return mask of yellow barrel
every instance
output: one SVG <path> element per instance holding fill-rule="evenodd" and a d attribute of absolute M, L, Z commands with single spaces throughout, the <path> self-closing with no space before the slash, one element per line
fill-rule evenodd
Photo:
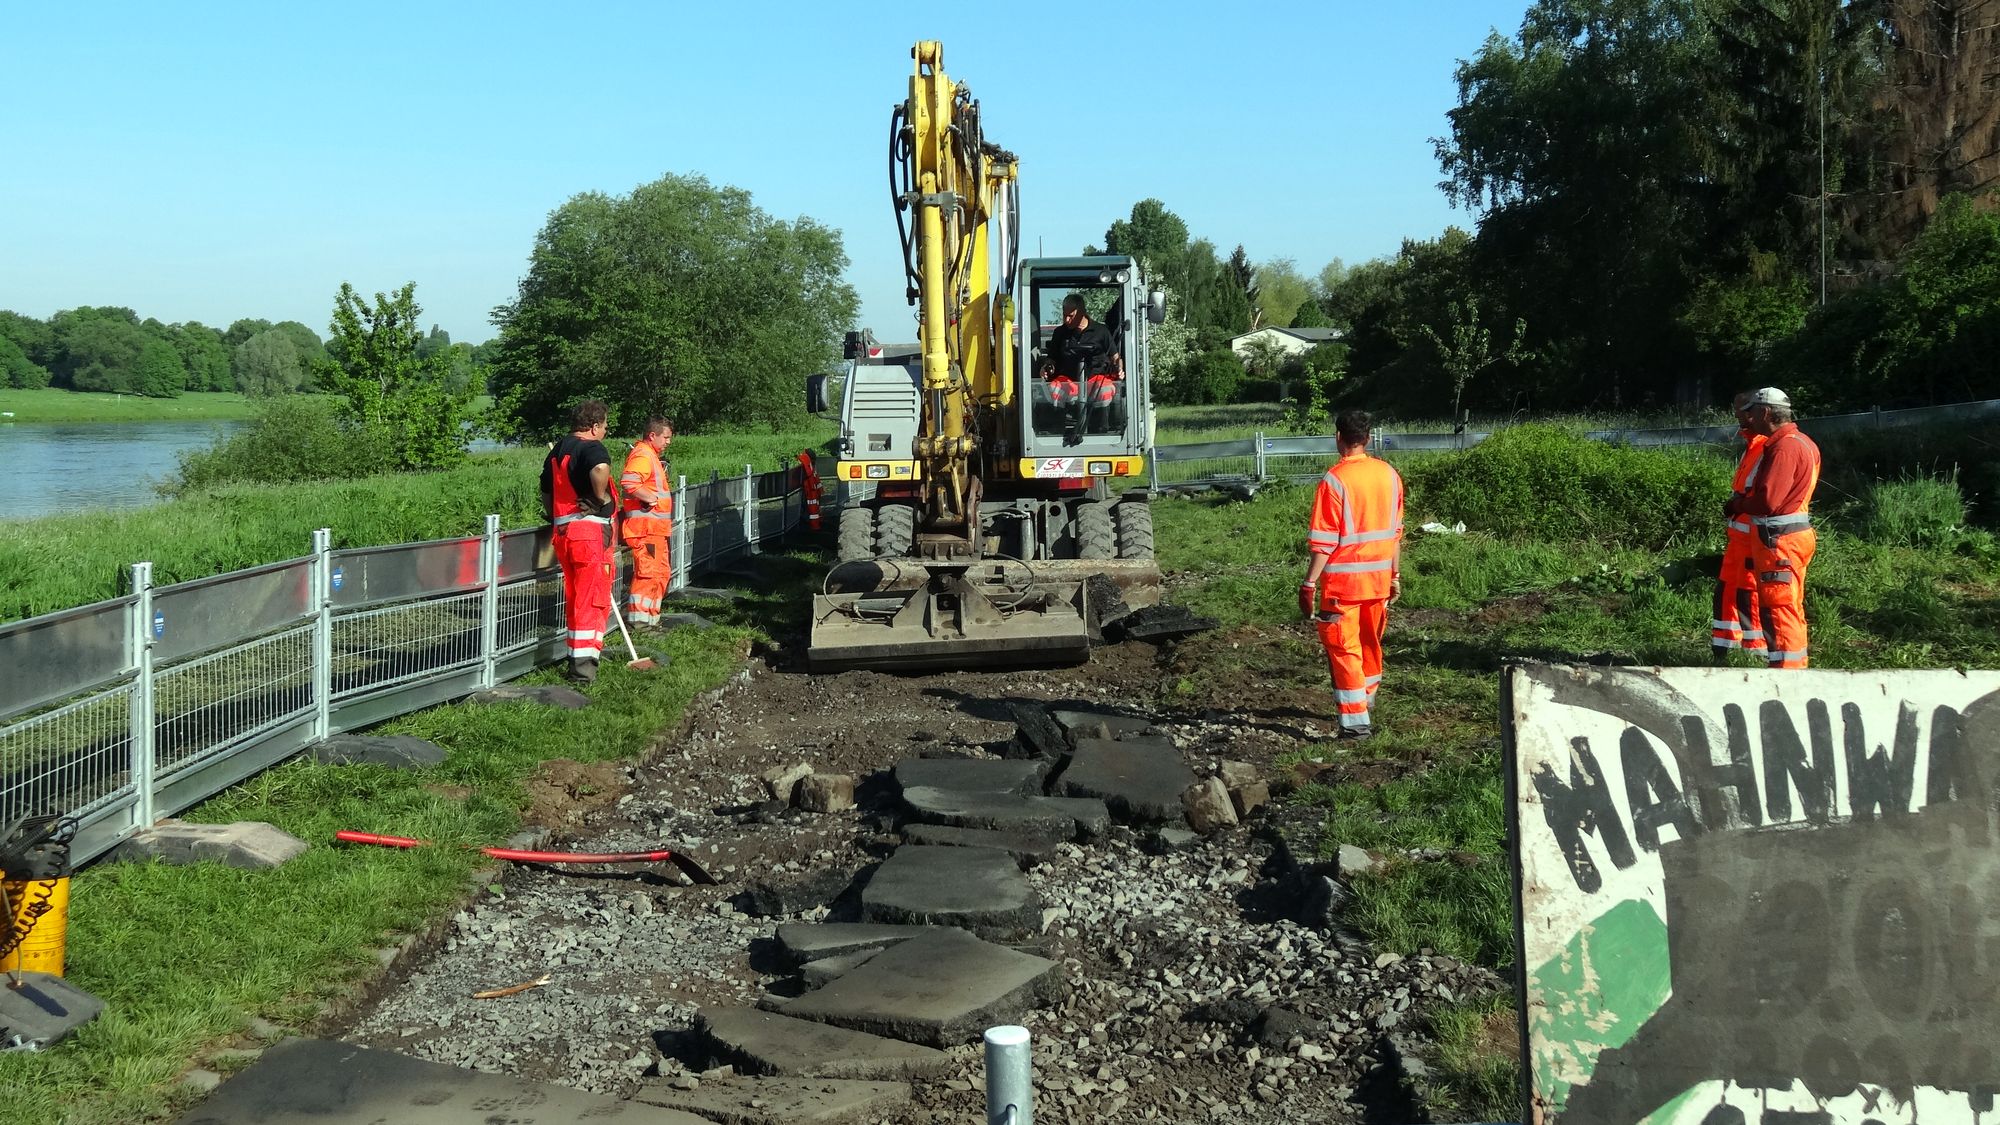
<path fill-rule="evenodd" d="M 49 909 L 38 918 L 24 940 L 14 949 L 0 959 L 0 972 L 19 970 L 45 973 L 57 976 L 63 976 L 70 880 L 66 875 L 53 881 L 53 887 L 46 881 L 5 880 L 6 897 L 13 907 L 14 917 L 9 920 L 18 931 L 32 905 L 46 901 Z"/>

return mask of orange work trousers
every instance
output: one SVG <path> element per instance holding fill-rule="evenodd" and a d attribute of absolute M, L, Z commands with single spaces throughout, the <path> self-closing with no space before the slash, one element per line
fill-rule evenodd
<path fill-rule="evenodd" d="M 1768 666 L 1775 669 L 1802 669 L 1808 667 L 1809 645 L 1804 603 L 1806 572 L 1816 550 L 1816 531 L 1808 527 L 1776 536 L 1767 544 L 1760 535 L 1753 544 L 1758 604 L 1767 646 Z"/>
<path fill-rule="evenodd" d="M 554 544 L 563 580 L 569 656 L 574 660 L 595 660 L 599 658 L 612 596 L 614 559 L 609 543 L 610 528 L 604 523 L 580 520 L 555 529 Z"/>
<path fill-rule="evenodd" d="M 1314 621 L 1327 657 L 1339 715 L 1340 729 L 1345 733 L 1372 733 L 1370 706 L 1381 681 L 1383 667 L 1382 644 L 1388 612 L 1386 599 L 1357 602 L 1341 602 L 1329 609 L 1324 608 Z"/>
<path fill-rule="evenodd" d="M 636 625 L 652 625 L 658 623 L 663 602 L 671 581 L 669 534 L 627 538 L 626 545 L 633 555 L 634 569 L 630 585 L 628 604 L 630 621 Z"/>
<path fill-rule="evenodd" d="M 1737 649 L 1763 654 L 1767 647 L 1757 600 L 1757 586 L 1752 556 L 1755 533 L 1732 530 L 1729 534 L 1721 567 L 1712 620 L 1711 644 L 1718 652 Z"/>

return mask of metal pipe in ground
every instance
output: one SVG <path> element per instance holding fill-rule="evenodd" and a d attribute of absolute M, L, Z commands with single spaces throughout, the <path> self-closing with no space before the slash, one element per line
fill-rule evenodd
<path fill-rule="evenodd" d="M 1033 1125 L 1031 1036 L 1025 1027 L 1004 1025 L 987 1029 L 984 1035 L 985 1052 L 987 1119 L 988 1125 Z"/>

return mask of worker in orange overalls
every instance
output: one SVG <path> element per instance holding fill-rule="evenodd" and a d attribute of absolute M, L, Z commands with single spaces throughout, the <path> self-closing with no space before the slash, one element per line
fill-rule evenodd
<path fill-rule="evenodd" d="M 1769 668 L 1808 668 L 1809 647 L 1804 605 L 1806 573 L 1816 549 L 1816 535 L 1810 519 L 1810 501 L 1821 471 L 1821 454 L 1815 442 L 1798 430 L 1788 396 L 1782 390 L 1767 387 L 1751 393 L 1747 408 L 1750 429 L 1766 438 L 1763 450 L 1748 479 L 1746 490 L 1724 506 L 1726 515 L 1745 518 L 1752 528 L 1751 558 Z"/>
<path fill-rule="evenodd" d="M 822 529 L 821 495 L 821 484 L 811 450 L 803 450 L 796 456 L 802 470 L 801 485 L 808 525 L 811 530 L 817 531 Z"/>
<path fill-rule="evenodd" d="M 1752 559 L 1753 527 L 1744 516 L 1729 517 L 1726 542 L 1711 625 L 1712 656 L 1715 664 L 1726 664 L 1730 651 L 1738 649 L 1761 654 L 1767 649 L 1758 608 Z M 1733 480 L 1732 493 L 1740 498 L 1761 456 L 1767 438 L 1749 428 L 1748 411 L 1750 392 L 1738 392 L 1731 404 L 1746 444 Z"/>
<path fill-rule="evenodd" d="M 613 586 L 612 522 L 616 506 L 611 487 L 608 452 L 603 445 L 609 411 L 602 401 L 585 400 L 572 411 L 572 431 L 552 447 L 542 467 L 540 486 L 544 515 L 552 521 L 555 552 L 562 572 L 571 678 L 587 683 L 596 677 Z"/>
<path fill-rule="evenodd" d="M 1404 490 L 1399 476 L 1390 465 L 1367 454 L 1372 421 L 1365 411 L 1350 408 L 1335 419 L 1340 459 L 1328 468 L 1314 495 L 1308 540 L 1311 563 L 1298 597 L 1302 613 L 1315 623 L 1328 660 L 1338 710 L 1340 739 L 1366 738 L 1373 733 L 1370 707 L 1383 675 L 1382 646 L 1388 604 L 1400 596 L 1399 557 L 1403 523 Z"/>
<path fill-rule="evenodd" d="M 673 495 L 665 455 L 674 434 L 670 420 L 657 416 L 649 418 L 639 440 L 631 447 L 621 473 L 621 537 L 633 556 L 634 572 L 630 585 L 627 616 L 632 625 L 657 625 L 672 576 L 670 546 L 673 522 Z"/>

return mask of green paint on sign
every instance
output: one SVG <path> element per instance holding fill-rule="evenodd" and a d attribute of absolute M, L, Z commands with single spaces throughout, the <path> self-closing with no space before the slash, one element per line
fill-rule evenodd
<path fill-rule="evenodd" d="M 1530 973 L 1529 1033 L 1536 1081 L 1535 1094 L 1554 1110 L 1563 1107 L 1571 1086 L 1587 1082 L 1600 1052 L 1626 1044 L 1669 996 L 1671 984 L 1666 926 L 1647 902 L 1626 899 L 1583 927 L 1559 954 Z"/>

